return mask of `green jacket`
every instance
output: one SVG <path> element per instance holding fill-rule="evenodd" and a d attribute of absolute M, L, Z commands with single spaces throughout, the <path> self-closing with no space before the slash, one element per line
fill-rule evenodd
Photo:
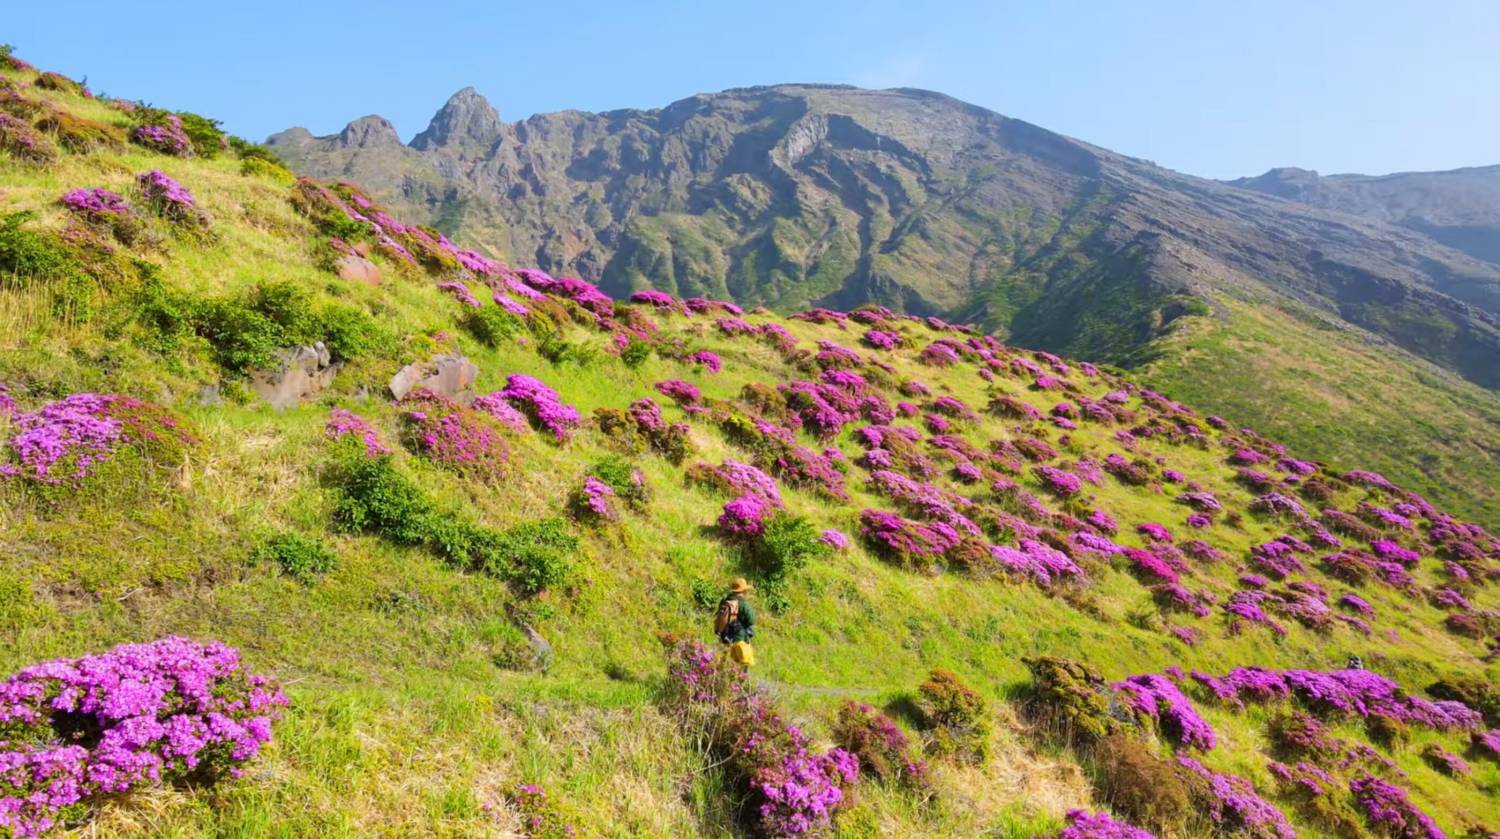
<path fill-rule="evenodd" d="M 755 618 L 754 613 L 748 602 L 742 595 L 734 594 L 723 599 L 720 604 L 736 598 L 739 602 L 738 619 L 729 625 L 719 637 L 720 641 L 726 644 L 749 640 L 754 637 L 754 631 Z"/>

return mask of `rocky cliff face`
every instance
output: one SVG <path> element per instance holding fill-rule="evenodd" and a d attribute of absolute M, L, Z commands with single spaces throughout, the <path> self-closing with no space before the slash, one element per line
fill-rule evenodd
<path fill-rule="evenodd" d="M 1267 183 L 1227 184 L 1181 175 L 932 92 L 786 84 L 694 96 L 658 110 L 542 114 L 507 124 L 473 88 L 457 92 L 409 146 L 392 145 L 385 121 L 366 117 L 334 137 L 314 138 L 297 128 L 269 140 L 300 172 L 355 180 L 401 208 L 503 258 L 589 279 L 618 294 L 652 286 L 682 295 L 718 296 L 780 308 L 876 302 L 919 313 L 972 318 L 1030 345 L 1128 365 L 1150 358 L 1151 343 L 1182 314 L 1209 312 L 1215 293 L 1269 305 L 1292 299 L 1336 323 L 1363 329 L 1492 388 L 1500 386 L 1500 268 L 1406 219 L 1355 213 L 1339 202 L 1311 200 L 1328 180 L 1289 171 Z"/>

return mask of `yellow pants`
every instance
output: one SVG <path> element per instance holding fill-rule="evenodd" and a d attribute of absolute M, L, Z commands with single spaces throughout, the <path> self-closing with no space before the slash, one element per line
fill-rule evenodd
<path fill-rule="evenodd" d="M 731 660 L 746 668 L 751 667 L 754 663 L 755 658 L 753 648 L 750 643 L 743 641 L 738 641 L 730 644 L 728 648 L 728 655 Z"/>

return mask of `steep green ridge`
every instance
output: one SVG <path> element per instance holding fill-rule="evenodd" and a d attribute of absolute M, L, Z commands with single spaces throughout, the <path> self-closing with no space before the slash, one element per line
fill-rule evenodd
<path fill-rule="evenodd" d="M 1167 335 L 1179 317 L 1212 314 L 1231 330 L 1240 322 L 1215 300 L 1246 300 L 1276 333 L 1303 334 L 1312 321 L 1340 347 L 1374 347 L 1378 371 L 1332 359 L 1293 375 L 1293 366 L 1261 364 L 1258 375 L 1293 402 L 1319 405 L 1329 426 L 1378 427 L 1390 442 L 1378 456 L 1426 493 L 1472 515 L 1492 516 L 1500 474 L 1497 399 L 1428 366 L 1434 363 L 1491 390 L 1500 382 L 1500 270 L 1384 216 L 1358 217 L 1174 173 L 930 92 L 786 84 L 696 96 L 655 111 L 541 114 L 509 124 L 472 88 L 457 93 L 409 146 L 379 117 L 361 118 L 334 137 L 315 138 L 299 128 L 271 137 L 273 147 L 303 173 L 355 181 L 401 210 L 497 257 L 595 281 L 617 297 L 641 288 L 732 299 L 788 312 L 812 305 L 884 304 L 902 311 L 979 323 L 1016 343 L 1133 369 L 1161 359 L 1205 410 L 1228 412 L 1257 427 L 1291 429 L 1276 401 L 1234 396 L 1211 365 L 1186 364 Z M 1400 398 L 1430 413 L 1448 412 L 1469 442 L 1432 447 L 1411 412 L 1391 412 L 1390 388 L 1373 387 L 1370 378 L 1399 383 Z M 1347 456 L 1326 434 L 1299 438 L 1315 457 Z"/>
<path fill-rule="evenodd" d="M 293 703 L 267 749 L 242 777 L 212 789 L 153 789 L 103 802 L 71 834 L 122 836 L 504 836 L 526 829 L 517 808 L 517 785 L 544 786 L 583 836 L 731 836 L 745 833 L 733 806 L 745 791 L 710 761 L 661 700 L 664 670 L 658 632 L 706 638 L 714 601 L 724 581 L 747 574 L 760 584 L 762 689 L 826 747 L 840 699 L 861 699 L 896 713 L 914 739 L 922 734 L 911 708 L 914 689 L 935 667 L 955 671 L 989 702 L 988 758 L 976 765 L 932 757 L 933 801 L 864 778 L 831 830 L 838 835 L 1045 836 L 1060 826 L 1064 811 L 1118 805 L 1095 789 L 1093 768 L 1022 720 L 1023 657 L 1058 655 L 1086 662 L 1111 680 L 1174 666 L 1222 673 L 1232 665 L 1337 669 L 1352 654 L 1415 694 L 1440 677 L 1498 680 L 1489 628 L 1477 638 L 1444 628 L 1452 614 L 1493 621 L 1496 586 L 1480 572 L 1470 584 L 1454 583 L 1432 525 L 1381 532 L 1421 553 L 1410 591 L 1368 582 L 1356 588 L 1326 574 L 1311 555 L 1297 579 L 1324 585 L 1332 598 L 1357 590 L 1375 609 L 1373 635 L 1332 619 L 1318 631 L 1281 614 L 1287 634 L 1233 620 L 1217 606 L 1203 616 L 1168 611 L 1122 558 L 1078 555 L 1088 578 L 1048 587 L 949 560 L 945 571 L 895 562 L 860 537 L 860 511 L 894 507 L 872 479 L 854 423 L 817 439 L 809 429 L 793 432 L 810 454 L 835 446 L 847 501 L 781 477 L 786 511 L 818 528 L 837 528 L 851 537 L 849 550 L 819 556 L 775 588 L 753 550 L 726 539 L 715 525 L 729 496 L 688 480 L 693 464 L 754 459 L 757 448 L 745 445 L 744 419 L 785 420 L 768 391 L 845 363 L 817 358 L 821 341 L 859 348 L 856 368 L 882 400 L 941 414 L 942 395 L 982 412 L 948 432 L 980 452 L 983 480 L 966 484 L 957 458 L 926 440 L 920 415 L 891 421 L 916 433 L 942 492 L 971 497 L 988 542 L 1018 545 L 1016 526 L 1066 542 L 1077 515 L 1106 510 L 1122 525 L 1117 541 L 1166 552 L 1134 527 L 1159 521 L 1179 536 L 1203 539 L 1227 558 L 1194 563 L 1182 579 L 1221 601 L 1242 588 L 1252 549 L 1278 536 L 1304 533 L 1287 519 L 1250 512 L 1252 491 L 1228 460 L 1241 445 L 1271 452 L 1272 444 L 1231 428 L 1247 418 L 1230 414 L 1230 431 L 1108 373 L 985 341 L 941 323 L 866 312 L 905 345 L 887 352 L 859 343 L 865 326 L 828 314 L 788 320 L 765 311 L 743 316 L 760 334 L 737 334 L 725 307 L 618 305 L 611 320 L 561 293 L 532 297 L 517 291 L 519 274 L 465 271 L 450 251 L 410 265 L 351 217 L 311 203 L 315 184 L 298 186 L 250 152 L 168 157 L 122 140 L 134 118 L 117 104 L 39 85 L 28 69 L 0 72 L 30 102 L 42 102 L 122 138 L 24 163 L 14 146 L 0 153 L 5 212 L 30 211 L 0 242 L 13 259 L 21 240 L 61 255 L 58 272 L 9 262 L 0 280 L 0 381 L 16 408 L 0 420 L 1 462 L 15 467 L 18 416 L 79 391 L 123 392 L 182 415 L 196 440 L 177 461 L 117 458 L 75 487 L 0 477 L 0 675 L 38 661 L 176 633 L 239 646 L 256 670 L 277 676 Z M 452 545 L 416 544 L 347 526 L 348 483 L 342 471 L 358 453 L 328 438 L 334 407 L 353 411 L 370 422 L 393 453 L 388 461 L 449 522 L 504 532 L 570 513 L 570 498 L 604 459 L 615 455 L 642 471 L 653 496 L 644 510 L 593 523 L 579 515 L 565 531 L 580 540 L 562 579 L 538 594 L 505 571 L 456 561 Z M 585 420 L 566 443 L 545 433 L 492 427 L 510 452 L 502 475 L 481 476 L 441 465 L 411 432 L 410 406 L 388 400 L 387 385 L 402 366 L 461 351 L 479 370 L 475 391 L 498 392 L 513 374 L 532 375 L 554 388 Z M 1215 316 L 1164 297 L 1161 306 L 1183 306 L 1164 342 L 1218 378 L 1232 403 L 1260 386 L 1241 341 L 1308 341 L 1327 356 L 1297 354 L 1335 368 L 1353 358 L 1309 327 L 1236 300 L 1210 298 Z M 1428 745 L 1463 751 L 1467 736 L 1418 728 L 1374 748 L 1403 772 L 1413 800 L 1453 836 L 1500 819 L 1500 763 L 1475 756 L 1471 775 L 1446 777 L 1421 756 Z M 207 235 L 144 213 L 132 245 L 121 228 L 83 225 L 58 199 L 76 188 L 108 188 L 141 206 L 136 176 L 158 168 L 190 190 L 207 217 Z M 1266 768 L 1268 710 L 1196 701 L 1221 743 L 1200 758 L 1219 772 L 1235 772 L 1285 810 L 1304 836 L 1322 835 Z M 321 337 L 348 357 L 327 388 L 283 412 L 264 404 L 246 386 L 262 352 Z M 1316 477 L 1332 494 L 1320 506 L 1394 505 L 1408 499 L 1340 476 L 1389 457 L 1369 438 L 1305 431 L 1308 442 L 1339 449 Z M 620 410 L 646 397 L 685 425 L 690 452 L 679 462 L 650 450 L 627 450 L 597 409 Z M 1072 499 L 1053 497 L 1017 444 L 1061 469 L 1125 457 L 1143 485 L 1103 474 Z M 1067 428 L 1039 416 L 1119 390 L 1131 418 Z M 1395 426 L 1414 458 L 1472 456 L 1467 446 L 1490 438 L 1433 419 L 1431 449 Z M 272 538 L 291 532 L 334 554 L 333 568 L 295 575 L 280 566 Z M 1227 510 L 1201 531 L 1186 526 L 1177 469 Z M 335 232 L 368 250 L 380 284 L 341 278 Z M 1058 308 L 1051 316 L 1094 323 L 1087 346 L 1113 347 L 1105 307 Z M 1356 371 L 1361 379 L 1409 392 L 1390 372 L 1386 348 L 1368 349 Z M 702 390 L 702 410 L 684 411 L 654 386 L 683 379 Z M 1147 369 L 1177 395 L 1206 380 L 1160 360 Z M 534 308 L 524 323 L 488 315 L 493 293 Z M 552 646 L 550 667 L 535 670 L 522 627 L 529 624 Z M 1475 402 L 1451 410 L 1464 422 L 1489 395 L 1465 383 L 1440 385 Z M 994 396 L 1034 408 L 1035 420 L 985 411 Z M 1103 276 L 1087 266 L 1069 274 L 1079 301 Z M 650 350 L 628 365 L 615 339 L 631 333 Z M 1452 585 L 1471 600 L 1458 612 L 1428 598 Z M 1492 576 L 1497 548 L 1476 537 L 1479 559 L 1466 562 Z M 465 282 L 483 305 L 470 308 L 437 282 Z M 1444 408 L 1391 402 L 1414 425 Z M 760 257 L 771 263 L 800 246 L 793 230 Z M 1288 442 L 1318 406 L 1292 405 Z M 963 357 L 950 365 L 923 351 L 941 340 Z M 1046 390 L 1028 365 L 1067 382 L 1067 391 Z M 1171 755 L 1167 733 L 1144 735 L 1153 754 Z M 717 374 L 686 358 L 700 350 L 723 361 Z M 1338 734 L 1364 741 L 1357 721 L 1340 722 Z M 1011 298 L 1018 310 L 1045 311 L 1039 299 Z M 706 245 L 671 270 L 719 252 Z"/>

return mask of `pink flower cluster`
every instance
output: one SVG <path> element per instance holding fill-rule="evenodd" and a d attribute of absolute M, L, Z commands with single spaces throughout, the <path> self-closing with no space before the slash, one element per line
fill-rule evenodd
<path fill-rule="evenodd" d="M 409 442 L 413 447 L 434 461 L 456 470 L 484 478 L 499 477 L 509 457 L 509 449 L 497 427 L 479 414 L 444 397 L 426 390 L 420 390 L 406 396 L 402 401 Z"/>
<path fill-rule="evenodd" d="M 723 512 L 718 520 L 718 527 L 728 536 L 735 538 L 747 538 L 757 536 L 764 532 L 766 518 L 775 508 L 768 500 L 758 495 L 747 493 L 727 502 L 723 507 Z"/>
<path fill-rule="evenodd" d="M 1460 702 L 1449 700 L 1435 701 L 1403 693 L 1394 681 L 1368 670 L 1352 669 L 1329 671 L 1292 670 L 1278 671 L 1255 668 L 1236 668 L 1220 678 L 1196 671 L 1191 676 L 1221 701 L 1235 705 L 1295 698 L 1311 710 L 1325 714 L 1386 717 L 1402 722 L 1440 730 L 1478 730 L 1482 715 Z"/>
<path fill-rule="evenodd" d="M 696 641 L 672 639 L 668 646 L 669 701 L 685 726 L 702 735 L 705 743 L 725 766 L 733 781 L 744 786 L 751 795 L 750 811 L 755 813 L 757 834 L 772 837 L 794 837 L 816 834 L 829 826 L 833 813 L 848 801 L 847 789 L 858 779 L 858 758 L 839 747 L 822 754 L 809 752 L 809 739 L 797 726 L 786 723 L 773 703 L 758 691 L 748 674 Z"/>
<path fill-rule="evenodd" d="M 505 427 L 515 432 L 527 432 L 531 430 L 529 421 L 526 416 L 510 405 L 501 391 L 489 394 L 478 396 L 471 402 L 471 407 L 488 415 Z"/>
<path fill-rule="evenodd" d="M 63 206 L 72 212 L 91 222 L 105 222 L 114 217 L 131 214 L 132 210 L 123 196 L 103 188 L 79 188 L 69 192 L 61 199 Z"/>
<path fill-rule="evenodd" d="M 578 513 L 592 516 L 603 521 L 613 521 L 619 517 L 613 505 L 612 500 L 616 495 L 614 489 L 608 484 L 594 476 L 588 476 L 580 490 L 575 494 L 572 505 Z"/>
<path fill-rule="evenodd" d="M 1195 759 L 1184 755 L 1177 758 L 1178 763 L 1207 781 L 1211 795 L 1209 817 L 1227 832 L 1259 839 L 1296 839 L 1297 834 L 1280 810 L 1257 793 L 1252 783 L 1242 777 L 1214 772 Z"/>
<path fill-rule="evenodd" d="M 513 407 L 525 414 L 532 422 L 549 432 L 559 441 L 568 440 L 572 430 L 578 426 L 580 419 L 577 409 L 562 402 L 556 391 L 534 377 L 523 374 L 512 374 L 507 379 L 507 385 L 497 394 Z"/>
<path fill-rule="evenodd" d="M 1142 674 L 1128 677 L 1112 686 L 1123 694 L 1128 705 L 1136 711 L 1150 717 L 1160 725 L 1163 731 L 1183 746 L 1206 750 L 1214 749 L 1216 741 L 1213 729 L 1196 711 L 1191 702 L 1171 679 L 1157 674 Z"/>
<path fill-rule="evenodd" d="M 690 354 L 687 358 L 690 362 L 703 367 L 712 373 L 718 373 L 722 367 L 722 362 L 719 356 L 711 351 L 703 350 Z"/>
<path fill-rule="evenodd" d="M 80 393 L 46 405 L 35 411 L 17 414 L 12 421 L 15 432 L 8 445 L 19 464 L 0 463 L 0 476 L 21 476 L 47 484 L 77 483 L 90 475 L 97 465 L 110 459 L 121 447 L 128 446 L 147 451 L 164 446 L 191 443 L 192 439 L 171 414 L 158 406 L 127 396 L 87 393 Z"/>
<path fill-rule="evenodd" d="M 338 440 L 351 436 L 358 438 L 363 444 L 367 456 L 374 457 L 389 454 L 391 450 L 382 442 L 376 430 L 368 421 L 346 409 L 334 407 L 325 426 L 325 435 L 332 440 Z"/>
<path fill-rule="evenodd" d="M 191 155 L 192 147 L 191 141 L 182 127 L 181 118 L 173 114 L 167 114 L 161 124 L 139 126 L 132 131 L 131 138 L 136 143 L 159 153 L 177 157 L 186 157 Z"/>
<path fill-rule="evenodd" d="M 237 650 L 216 642 L 205 644 L 171 636 L 151 643 L 122 645 L 102 654 L 47 662 L 23 669 L 0 684 L 0 730 L 9 732 L 8 742 L 0 741 L 0 827 L 19 837 L 38 836 L 56 825 L 60 813 L 102 797 L 161 782 L 210 782 L 239 772 L 238 765 L 254 757 L 271 736 L 271 726 L 288 700 L 272 682 L 243 670 Z"/>
<path fill-rule="evenodd" d="M 1058 833 L 1055 839 L 1157 839 L 1152 833 L 1124 822 L 1117 821 L 1105 812 L 1090 813 L 1080 809 L 1067 811 L 1066 818 L 1068 826 Z"/>

